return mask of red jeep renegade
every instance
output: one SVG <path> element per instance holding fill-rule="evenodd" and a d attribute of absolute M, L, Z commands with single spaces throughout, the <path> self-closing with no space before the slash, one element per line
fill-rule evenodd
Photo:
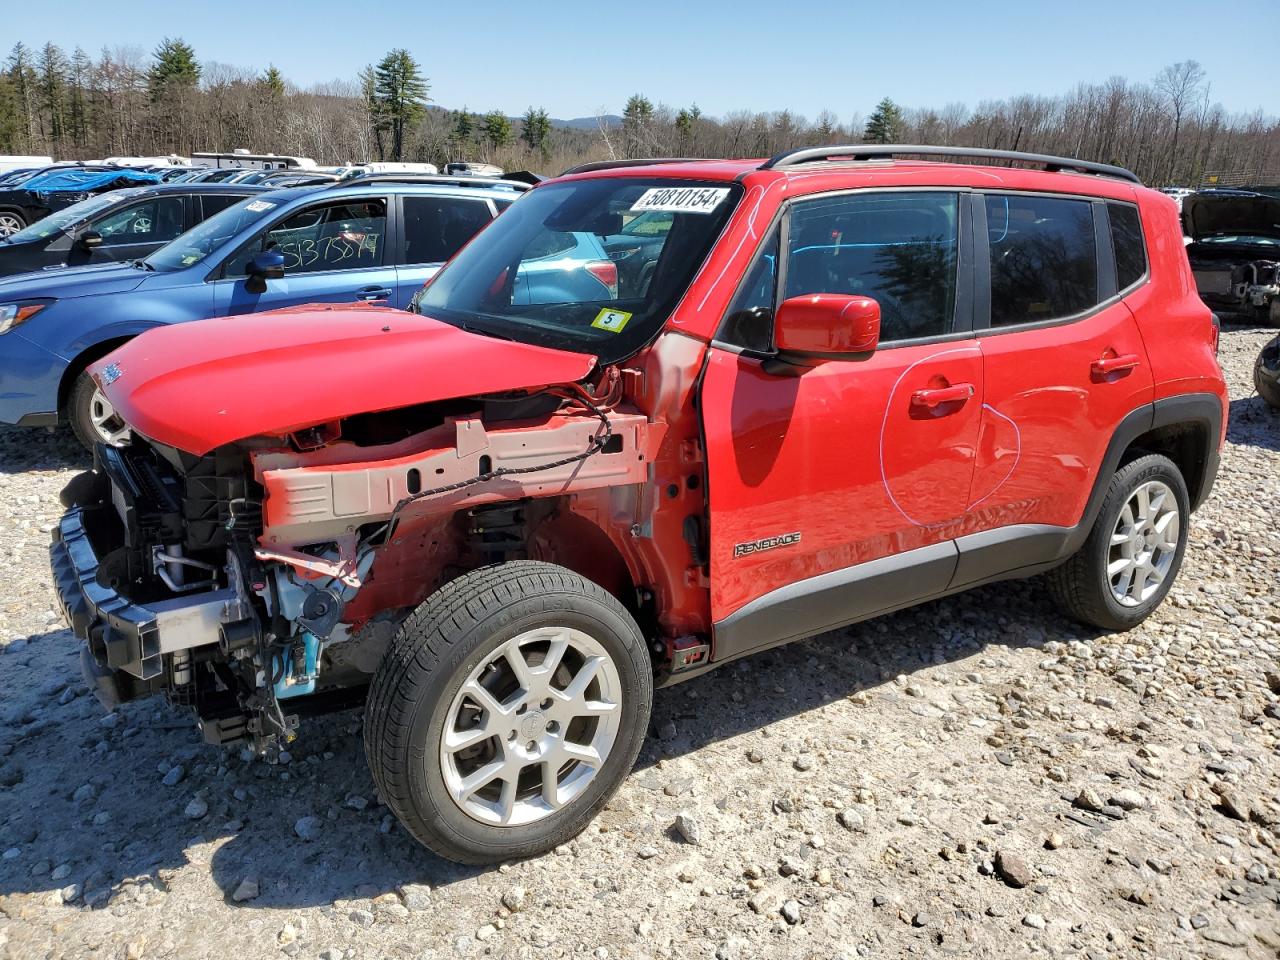
<path fill-rule="evenodd" d="M 162 691 L 195 709 L 206 739 L 219 744 L 245 738 L 266 754 L 295 738 L 300 715 L 364 703 L 366 750 L 380 794 L 414 837 L 448 858 L 493 862 L 543 852 L 579 832 L 626 776 L 644 739 L 654 689 L 757 651 L 991 581 L 1040 574 L 1067 614 L 1107 630 L 1137 625 L 1163 600 L 1182 562 L 1191 514 L 1210 492 L 1223 439 L 1226 398 L 1213 319 L 1196 294 L 1173 202 L 1120 168 L 1062 158 L 952 148 L 859 146 L 799 150 L 764 161 L 628 161 L 586 165 L 534 188 L 477 237 L 422 290 L 411 311 L 317 306 L 155 329 L 100 362 L 91 373 L 136 437 L 127 448 L 98 447 L 95 468 L 69 484 L 51 566 L 89 678 L 107 705 Z M 929 162 L 934 155 L 986 163 Z"/>

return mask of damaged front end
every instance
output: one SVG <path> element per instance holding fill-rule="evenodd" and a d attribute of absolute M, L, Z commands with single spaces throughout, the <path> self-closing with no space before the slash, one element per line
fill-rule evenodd
<path fill-rule="evenodd" d="M 106 707 L 158 692 L 195 711 L 206 741 L 222 744 L 247 738 L 260 753 L 276 752 L 295 737 L 300 716 L 358 705 L 399 621 L 425 594 L 462 571 L 530 549 L 531 532 L 572 514 L 571 498 L 583 498 L 582 509 L 614 519 L 622 538 L 640 507 L 635 496 L 649 469 L 650 426 L 644 415 L 600 406 L 617 404 L 615 370 L 613 396 L 594 397 L 576 384 L 513 396 L 450 401 L 376 419 L 351 418 L 295 432 L 286 438 L 227 444 L 201 457 L 140 436 L 124 448 L 97 447 L 94 471 L 76 477 L 62 494 L 67 511 L 54 535 L 50 558 L 61 607 L 83 647 L 85 677 Z"/>

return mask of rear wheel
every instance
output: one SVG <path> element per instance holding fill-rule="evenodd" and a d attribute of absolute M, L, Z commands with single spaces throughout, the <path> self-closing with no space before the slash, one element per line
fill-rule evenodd
<path fill-rule="evenodd" d="M 19 213 L 7 210 L 5 211 L 0 211 L 0 239 L 13 235 L 26 227 L 25 219 Z"/>
<path fill-rule="evenodd" d="M 69 399 L 66 413 L 76 437 L 87 449 L 92 450 L 95 444 L 102 443 L 112 446 L 122 446 L 128 443 L 131 433 L 97 385 L 85 371 L 77 377 Z"/>
<path fill-rule="evenodd" d="M 1263 348 L 1255 362 L 1254 377 L 1255 388 L 1264 401 L 1274 409 L 1280 409 L 1280 337 L 1276 337 Z M 1280 299 L 1272 303 L 1273 311 Z"/>
<path fill-rule="evenodd" d="M 471 571 L 425 600 L 401 628 L 373 678 L 365 718 L 365 744 L 373 777 L 382 797 L 413 836 L 440 855 L 464 863 L 490 863 L 539 854 L 580 833 L 626 777 L 643 742 L 652 702 L 652 668 L 642 635 L 627 611 L 602 588 L 563 568 L 540 562 L 519 561 Z"/>
<path fill-rule="evenodd" d="M 1106 630 L 1128 630 L 1145 620 L 1163 600 L 1180 568 L 1187 540 L 1190 509 L 1185 482 L 1176 465 L 1165 456 L 1151 454 L 1132 461 L 1114 474 L 1096 521 L 1084 545 L 1067 562 L 1049 574 L 1046 580 L 1056 601 L 1071 617 Z"/>

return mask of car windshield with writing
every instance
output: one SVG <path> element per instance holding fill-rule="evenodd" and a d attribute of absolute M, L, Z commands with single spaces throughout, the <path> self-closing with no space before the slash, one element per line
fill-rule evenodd
<path fill-rule="evenodd" d="M 249 198 L 227 208 L 178 237 L 146 258 L 146 262 L 160 272 L 184 269 L 202 261 L 228 240 L 268 215 L 280 205 L 276 201 L 260 198 Z"/>
<path fill-rule="evenodd" d="M 613 177 L 562 182 L 535 189 L 483 231 L 418 294 L 411 309 L 474 332 L 599 356 L 606 364 L 628 356 L 651 339 L 683 295 L 742 194 L 739 185 L 664 178 Z M 640 218 L 663 228 L 639 249 L 629 249 L 624 271 L 615 240 Z"/>

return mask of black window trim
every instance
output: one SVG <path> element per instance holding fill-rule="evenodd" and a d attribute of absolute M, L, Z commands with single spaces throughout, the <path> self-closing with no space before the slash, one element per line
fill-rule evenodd
<path fill-rule="evenodd" d="M 982 314 L 975 316 L 974 335 L 981 338 L 1074 324 L 1086 320 L 1121 301 L 1133 288 L 1116 291 L 1116 270 L 1106 206 L 1108 202 L 1122 202 L 1096 196 L 1049 191 L 1007 190 L 980 188 L 974 195 L 975 221 L 981 218 L 981 229 L 975 222 L 976 259 L 982 266 L 979 272 L 985 273 L 986 303 Z M 1090 203 L 1094 233 L 1098 303 L 1084 310 L 1062 317 L 1001 326 L 992 326 L 990 318 L 991 253 L 985 213 L 986 199 L 991 196 L 1033 196 Z"/>
<path fill-rule="evenodd" d="M 977 230 L 973 210 L 977 204 L 973 187 L 943 185 L 915 185 L 898 187 L 870 186 L 838 189 L 792 196 L 783 200 L 766 230 L 761 233 L 756 249 L 734 288 L 711 343 L 717 349 L 762 359 L 776 356 L 770 327 L 770 351 L 763 352 L 720 339 L 728 317 L 728 307 L 734 303 L 776 229 L 779 240 L 779 261 L 775 277 L 773 310 L 775 314 L 785 287 L 788 258 L 784 253 L 788 247 L 792 207 L 799 203 L 859 194 L 904 193 L 950 193 L 956 195 L 958 211 L 957 240 L 956 293 L 950 332 L 926 337 L 907 338 L 880 343 L 875 351 L 972 339 L 977 331 L 976 303 L 980 298 L 977 292 L 982 289 L 977 283 L 981 257 L 975 255 Z M 981 227 L 985 235 L 985 216 Z M 989 282 L 986 289 L 989 300 Z"/>
<path fill-rule="evenodd" d="M 1142 251 L 1144 268 L 1142 272 L 1137 279 L 1118 292 L 1119 296 L 1123 297 L 1127 296 L 1148 283 L 1151 278 L 1151 259 L 1147 245 L 1144 226 L 1142 221 L 1141 208 L 1136 202 L 1111 199 L 1107 199 L 1102 202 L 1105 209 L 1107 241 L 1112 244 L 1114 253 L 1114 243 L 1110 226 L 1110 213 L 1112 205 L 1125 206 L 1133 209 L 1137 217 L 1140 245 Z M 1118 284 L 1118 262 L 1116 266 Z"/>

